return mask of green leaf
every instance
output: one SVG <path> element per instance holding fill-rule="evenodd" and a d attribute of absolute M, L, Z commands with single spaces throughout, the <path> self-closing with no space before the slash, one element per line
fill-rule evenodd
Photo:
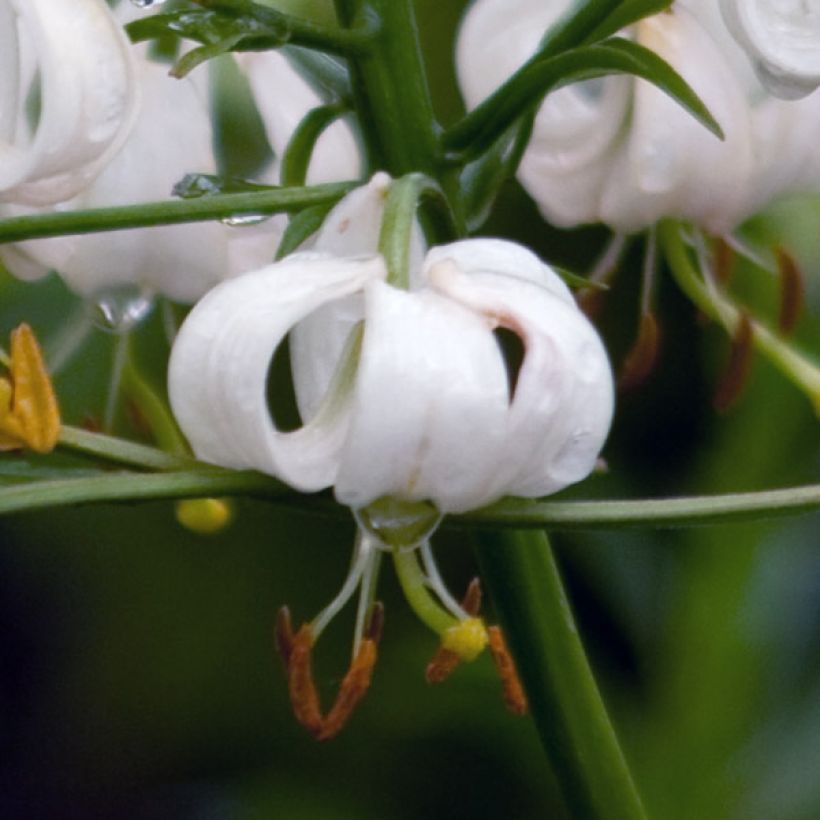
<path fill-rule="evenodd" d="M 279 260 L 295 251 L 320 228 L 334 204 L 326 204 L 304 209 L 290 219 L 289 223 L 283 235 L 276 253 L 276 259 Z"/>
<path fill-rule="evenodd" d="M 572 83 L 614 74 L 627 74 L 640 77 L 652 83 L 675 100 L 715 135 L 722 139 L 723 133 L 720 126 L 694 91 L 668 63 L 652 51 L 636 43 L 620 38 L 612 38 L 600 44 L 573 49 L 558 56 L 530 63 L 521 69 L 472 112 L 444 134 L 443 141 L 446 148 L 463 151 L 466 157 L 476 156 L 492 145 L 517 119 L 537 106 L 547 93 Z"/>
<path fill-rule="evenodd" d="M 611 13 L 584 38 L 584 44 L 591 44 L 597 42 L 613 35 L 630 25 L 646 17 L 660 12 L 668 8 L 672 5 L 673 0 L 625 0 L 615 7 Z"/>

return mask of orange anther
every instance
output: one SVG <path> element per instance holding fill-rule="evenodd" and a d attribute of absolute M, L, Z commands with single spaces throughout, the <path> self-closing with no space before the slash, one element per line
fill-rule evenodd
<path fill-rule="evenodd" d="M 439 647 L 431 660 L 428 664 L 425 671 L 425 677 L 428 683 L 435 684 L 444 682 L 452 673 L 460 663 L 462 659 L 457 653 L 444 647 Z"/>
<path fill-rule="evenodd" d="M 377 644 L 383 628 L 384 618 L 383 606 L 377 602 L 372 609 L 366 629 L 366 634 L 352 663 L 340 686 L 335 702 L 326 716 L 322 715 L 320 701 L 313 677 L 311 657 L 314 639 L 310 624 L 303 624 L 297 633 L 293 633 L 290 613 L 287 607 L 279 609 L 275 630 L 276 647 L 286 666 L 290 700 L 296 718 L 317 740 L 327 740 L 338 734 L 350 717 L 356 706 L 368 690 L 377 658 Z"/>
<path fill-rule="evenodd" d="M 289 695 L 296 720 L 317 738 L 321 735 L 324 725 L 318 695 L 313 678 L 311 656 L 313 637 L 309 624 L 303 624 L 294 637 L 287 665 Z"/>
<path fill-rule="evenodd" d="M 361 643 L 359 650 L 341 684 L 334 703 L 324 719 L 322 729 L 316 736 L 318 740 L 328 740 L 335 736 L 344 726 L 359 702 L 366 693 L 370 685 L 373 671 L 377 658 L 376 642 L 370 638 L 364 638 Z"/>
<path fill-rule="evenodd" d="M 0 451 L 28 447 L 40 453 L 50 452 L 56 446 L 60 429 L 59 410 L 51 381 L 46 369 L 38 342 L 31 328 L 26 324 L 22 324 L 11 333 L 11 343 L 9 377 L 0 377 Z"/>
<path fill-rule="evenodd" d="M 506 706 L 513 714 L 522 715 L 526 713 L 528 708 L 527 698 L 517 672 L 514 661 L 507 646 L 501 629 L 497 626 L 488 627 L 489 646 L 491 654 L 502 684 L 503 695 Z"/>

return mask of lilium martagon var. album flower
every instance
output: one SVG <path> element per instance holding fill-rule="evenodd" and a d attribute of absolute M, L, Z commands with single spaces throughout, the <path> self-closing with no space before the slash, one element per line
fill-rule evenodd
<path fill-rule="evenodd" d="M 330 214 L 311 248 L 217 286 L 194 307 L 179 332 L 169 364 L 169 393 L 174 413 L 198 458 L 227 467 L 258 469 L 306 493 L 333 487 L 337 501 L 352 508 L 360 527 L 351 572 L 336 600 L 294 635 L 287 610 L 279 621 L 279 644 L 287 663 L 292 704 L 299 720 L 320 739 L 336 733 L 369 683 L 382 613 L 373 603 L 374 578 L 381 553 L 391 553 L 408 602 L 441 639 L 441 647 L 428 668 L 428 680 L 441 680 L 459 660 L 473 659 L 488 642 L 503 678 L 507 702 L 518 712 L 524 703 L 498 627 L 486 628 L 478 615 L 477 583 L 460 605 L 448 592 L 433 561 L 428 539 L 444 514 L 471 510 L 508 495 L 535 497 L 554 493 L 591 473 L 608 431 L 613 410 L 612 377 L 604 345 L 558 275 L 523 246 L 499 239 L 469 239 L 424 251 L 417 227 L 410 243 L 409 283 L 395 282 L 376 246 L 391 179 L 381 173 L 343 199 Z M 352 664 L 333 709 L 322 715 L 309 672 L 310 650 L 321 631 L 358 587 L 361 591 Z M 287 336 L 290 342 L 293 383 L 303 426 L 288 432 L 277 430 L 268 405 L 267 386 L 271 357 Z M 520 366 L 511 374 L 498 340 L 501 330 L 515 336 L 522 350 Z"/>

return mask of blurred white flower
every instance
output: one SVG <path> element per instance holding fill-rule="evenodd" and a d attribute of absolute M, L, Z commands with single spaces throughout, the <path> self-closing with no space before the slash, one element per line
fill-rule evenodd
<path fill-rule="evenodd" d="M 25 241 L 0 251 L 9 269 L 21 278 L 34 278 L 55 269 L 73 291 L 89 297 L 123 286 L 133 286 L 183 302 L 193 302 L 224 277 L 260 266 L 273 258 L 282 230 L 276 225 L 233 228 L 214 221 Z M 216 169 L 212 146 L 211 120 L 206 102 L 194 80 L 169 78 L 168 67 L 137 57 L 137 71 L 142 100 L 137 120 L 126 144 L 99 175 L 79 195 L 56 206 L 57 211 L 136 204 L 169 199 L 173 187 L 187 171 L 214 173 Z"/>
<path fill-rule="evenodd" d="M 405 501 L 431 500 L 443 513 L 480 507 L 504 495 L 538 496 L 552 493 L 590 473 L 609 428 L 613 407 L 612 377 L 603 344 L 559 277 L 528 250 L 507 241 L 488 239 L 466 240 L 430 249 L 413 278 L 410 292 L 388 285 L 384 260 L 374 250 L 380 215 L 389 180 L 379 174 L 368 184 L 339 203 L 313 249 L 217 286 L 195 306 L 179 333 L 169 364 L 169 391 L 173 410 L 198 457 L 228 467 L 261 469 L 306 492 L 334 486 L 338 501 L 357 509 L 387 495 Z M 271 357 L 288 333 L 317 309 L 340 303 L 345 307 L 323 336 L 315 327 L 298 343 L 292 359 L 295 389 L 304 426 L 292 432 L 279 432 L 271 419 L 266 390 Z M 495 333 L 505 327 L 518 336 L 524 348 L 522 364 L 512 380 Z M 342 238 L 346 255 L 328 251 Z"/>
<path fill-rule="evenodd" d="M 720 5 L 728 27 L 737 40 L 749 55 L 762 82 L 774 95 L 789 99 L 799 98 L 810 93 L 820 85 L 820 2 L 816 0 L 720 0 Z"/>
<path fill-rule="evenodd" d="M 325 104 L 322 99 L 291 65 L 287 58 L 277 51 L 243 52 L 235 54 L 236 62 L 247 78 L 269 142 L 277 159 L 281 158 L 297 126 L 311 110 Z M 317 141 L 307 173 L 307 184 L 317 184 L 355 179 L 361 175 L 360 151 L 352 129 L 344 120 L 337 120 L 327 127 Z M 262 181 L 278 185 L 280 166 L 278 161 Z"/>
<path fill-rule="evenodd" d="M 793 104 L 772 98 L 758 83 L 745 57 L 724 26 L 717 4 L 698 0 L 678 0 L 670 9 L 635 24 L 626 35 L 658 53 L 678 71 L 705 103 L 726 133 L 721 142 L 665 94 L 644 80 L 618 76 L 574 84 L 550 94 L 539 108 L 531 140 L 519 168 L 519 179 L 548 220 L 561 227 L 600 221 L 623 233 L 640 230 L 665 217 L 685 218 L 715 233 L 724 233 L 778 196 L 816 186 L 820 180 L 820 158 L 815 139 L 820 125 L 820 97 L 815 96 Z M 498 87 L 536 51 L 543 32 L 572 6 L 569 0 L 479 0 L 470 7 L 460 31 L 457 56 L 460 83 L 469 108 L 475 106 Z"/>
<path fill-rule="evenodd" d="M 84 188 L 119 149 L 133 123 L 137 100 L 134 73 L 127 40 L 104 0 L 0 0 L 0 201 L 32 205 L 43 205 L 65 200 Z"/>

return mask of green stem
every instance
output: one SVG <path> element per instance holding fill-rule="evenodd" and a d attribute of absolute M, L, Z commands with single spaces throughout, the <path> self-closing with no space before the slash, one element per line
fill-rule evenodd
<path fill-rule="evenodd" d="M 151 470 L 179 470 L 200 464 L 195 459 L 183 457 L 150 447 L 111 436 L 91 432 L 67 425 L 62 425 L 59 440 L 61 447 L 116 463 Z"/>
<path fill-rule="evenodd" d="M 65 212 L 52 212 L 0 220 L 0 244 L 44 237 L 110 231 L 123 229 L 195 222 L 246 215 L 294 212 L 312 206 L 334 203 L 355 187 L 357 182 L 344 182 L 296 188 L 279 188 L 261 192 L 209 195 L 194 199 L 171 200 L 136 205 Z"/>
<path fill-rule="evenodd" d="M 133 359 L 133 353 L 130 351 L 123 369 L 121 386 L 128 399 L 132 402 L 148 426 L 154 439 L 161 449 L 179 456 L 190 456 L 191 452 L 166 403 L 146 380 L 138 370 Z"/>
<path fill-rule="evenodd" d="M 646 815 L 588 663 L 550 545 L 544 532 L 527 533 L 514 532 L 481 537 L 477 549 L 482 573 L 516 662 L 542 742 L 554 767 L 573 818 L 580 820 L 644 820 Z"/>
<path fill-rule="evenodd" d="M 339 55 L 364 51 L 374 34 L 373 27 L 353 30 L 325 25 L 246 0 L 193 0 L 196 4 L 234 18 L 250 18 L 257 23 L 248 27 L 248 32 L 238 42 L 239 50 L 246 46 L 254 50 L 279 47 L 283 42 Z M 196 28 L 184 25 L 186 18 L 181 13 L 172 13 L 139 19 L 126 25 L 126 30 L 132 42 L 139 42 L 160 36 L 168 31 L 181 31 L 186 35 L 196 38 Z M 212 45 L 212 39 L 202 35 L 197 41 Z"/>
<path fill-rule="evenodd" d="M 308 170 L 314 149 L 323 132 L 341 116 L 347 111 L 346 106 L 334 103 L 312 109 L 302 120 L 292 134 L 282 158 L 281 173 L 281 181 L 284 186 L 301 186 L 305 185 Z"/>
<path fill-rule="evenodd" d="M 722 325 L 730 336 L 734 337 L 743 313 L 725 292 L 708 286 L 693 263 L 682 235 L 682 227 L 677 223 L 666 220 L 658 226 L 658 236 L 671 272 L 680 288 L 699 309 L 712 319 Z M 807 394 L 813 405 L 816 413 L 820 416 L 820 366 L 790 345 L 787 340 L 777 335 L 757 320 L 751 319 L 753 345 Z"/>
<path fill-rule="evenodd" d="M 350 55 L 350 64 L 354 99 L 372 164 L 396 177 L 413 172 L 424 172 L 438 179 L 441 167 L 436 123 L 420 47 L 416 20 L 412 0 L 335 0 L 338 16 L 344 25 L 355 28 L 365 26 L 373 19 L 380 22 L 378 34 L 371 43 L 366 53 Z"/>
<path fill-rule="evenodd" d="M 427 580 L 419 564 L 417 550 L 411 549 L 394 548 L 392 552 L 395 569 L 405 598 L 415 614 L 433 631 L 441 636 L 450 628 L 458 624 L 458 620 L 443 609 L 431 596 L 427 584 Z"/>

